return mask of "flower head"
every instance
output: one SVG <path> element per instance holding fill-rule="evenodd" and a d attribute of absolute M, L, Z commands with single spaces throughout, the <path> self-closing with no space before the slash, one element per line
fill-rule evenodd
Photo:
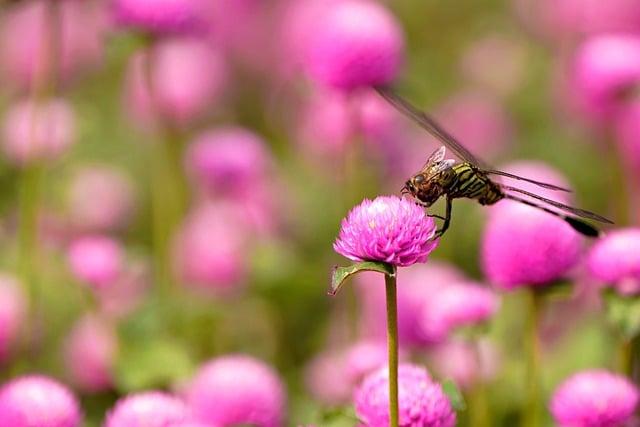
<path fill-rule="evenodd" d="M 176 423 L 189 421 L 191 417 L 189 409 L 183 401 L 178 398 L 164 392 L 150 391 L 130 395 L 119 400 L 113 409 L 109 412 L 105 423 L 105 427 L 165 427 L 172 426 Z"/>
<path fill-rule="evenodd" d="M 353 209 L 343 221 L 338 238 L 334 244 L 334 250 L 353 261 L 382 261 L 398 266 L 405 267 L 420 262 L 424 262 L 437 245 L 437 240 L 434 240 L 436 230 L 435 223 L 432 218 L 428 217 L 423 208 L 409 200 L 393 196 L 381 196 L 372 201 L 367 199 Z"/>
<path fill-rule="evenodd" d="M 116 22 L 125 27 L 132 27 L 144 31 L 160 34 L 189 33 L 201 33 L 205 31 L 207 22 L 206 18 L 208 9 L 205 0 L 114 0 L 113 5 L 113 12 Z"/>
<path fill-rule="evenodd" d="M 565 380 L 555 391 L 550 404 L 550 410 L 555 420 L 560 426 L 567 427 L 577 426 L 586 427 L 618 426 L 626 423 L 631 419 L 640 399 L 640 392 L 634 384 L 626 378 L 603 370 L 592 370 L 578 373 Z"/>
<path fill-rule="evenodd" d="M 99 235 L 81 237 L 73 242 L 70 247 L 68 253 L 69 263 L 72 273 L 80 280 L 94 287 L 99 288 L 112 284 L 118 277 L 122 270 L 123 258 L 122 249 L 118 242 L 108 237 Z"/>
<path fill-rule="evenodd" d="M 277 374 L 271 367 L 260 361 L 248 356 L 236 355 L 217 358 L 204 365 L 196 375 L 187 392 L 187 398 L 196 418 L 201 421 L 224 426 L 240 424 L 250 424 L 260 427 L 279 427 L 283 424 L 286 399 L 285 388 Z"/>
<path fill-rule="evenodd" d="M 17 378 L 5 384 L 0 391 L 0 425 L 16 427 L 76 427 L 80 426 L 82 418 L 78 401 L 72 393 L 63 385 L 48 377 L 35 375 Z"/>
<path fill-rule="evenodd" d="M 347 0 L 334 5 L 318 18 L 316 24 L 312 27 L 315 33 L 309 42 L 309 48 L 306 57 L 308 71 L 312 78 L 325 85 L 347 90 L 365 86 L 389 84 L 396 77 L 400 70 L 404 52 L 404 36 L 400 24 L 382 5 L 368 0 Z"/>
<path fill-rule="evenodd" d="M 399 425 L 403 427 L 417 426 L 424 427 L 454 427 L 456 420 L 456 416 L 447 397 L 444 393 L 440 385 L 432 381 L 428 373 L 424 368 L 409 364 L 400 364 L 398 373 L 399 395 Z M 389 386 L 388 369 L 383 367 L 368 376 L 355 393 L 354 400 L 357 415 L 367 427 L 387 427 L 389 423 Z"/>
<path fill-rule="evenodd" d="M 628 228 L 614 231 L 610 233 L 594 245 L 588 257 L 588 269 L 596 279 L 605 283 L 614 285 L 622 293 L 640 293 L 640 228 Z"/>

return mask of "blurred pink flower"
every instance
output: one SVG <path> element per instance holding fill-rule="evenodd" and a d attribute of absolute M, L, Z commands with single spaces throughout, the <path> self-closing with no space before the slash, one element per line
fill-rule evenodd
<path fill-rule="evenodd" d="M 96 289 L 96 295 L 99 301 L 101 311 L 108 316 L 118 319 L 125 317 L 136 309 L 143 301 L 150 286 L 150 271 L 149 267 L 145 262 L 138 260 L 134 260 L 123 267 L 123 271 L 114 282 L 107 287 Z"/>
<path fill-rule="evenodd" d="M 404 34 L 399 22 L 383 5 L 367 0 L 345 0 L 331 7 L 320 17 L 314 29 L 314 36 L 310 38 L 305 56 L 306 67 L 310 76 L 319 83 L 343 90 L 349 90 L 364 86 L 388 84 L 395 79 L 400 71 L 404 54 Z"/>
<path fill-rule="evenodd" d="M 71 271 L 78 280 L 86 283 L 94 288 L 102 288 L 110 286 L 115 282 L 121 273 L 123 268 L 124 256 L 122 248 L 116 240 L 102 235 L 90 235 L 79 238 L 72 242 L 68 250 L 68 260 Z"/>
<path fill-rule="evenodd" d="M 182 400 L 167 393 L 156 391 L 148 391 L 126 396 L 117 401 L 114 407 L 107 415 L 104 427 L 165 427 L 172 426 L 176 423 L 185 422 L 191 420 L 191 411 Z"/>
<path fill-rule="evenodd" d="M 431 345 L 442 342 L 458 327 L 470 326 L 484 322 L 494 315 L 499 306 L 499 297 L 490 290 L 470 281 L 460 272 L 451 266 L 433 261 L 425 265 L 417 265 L 399 271 L 398 302 L 398 315 L 399 335 L 401 344 L 415 346 Z M 361 273 L 356 278 L 359 294 L 364 302 L 362 320 L 363 333 L 367 336 L 381 338 L 385 337 L 385 293 L 381 278 L 376 279 L 376 274 Z"/>
<path fill-rule="evenodd" d="M 349 402 L 355 388 L 362 380 L 364 376 L 387 363 L 387 348 L 385 343 L 381 341 L 361 341 L 344 349 L 327 351 L 318 355 L 311 361 L 306 370 L 306 385 L 314 397 L 326 405 L 340 405 Z"/>
<path fill-rule="evenodd" d="M 602 370 L 589 370 L 575 374 L 563 382 L 555 391 L 550 404 L 550 410 L 557 424 L 562 427 L 568 427 L 579 426 L 583 427 L 622 426 L 631 420 L 640 400 L 640 392 L 637 386 L 625 377 Z"/>
<path fill-rule="evenodd" d="M 240 424 L 250 424 L 259 427 L 280 427 L 284 421 L 286 401 L 286 393 L 284 385 L 276 372 L 268 365 L 261 361 L 248 356 L 240 355 L 232 355 L 214 359 L 204 365 L 196 375 L 189 387 L 187 394 L 187 399 L 198 420 L 223 426 L 228 426 Z"/>
<path fill-rule="evenodd" d="M 615 287 L 620 294 L 631 295 L 640 293 L 640 228 L 626 228 L 610 232 L 593 246 L 588 257 L 588 269 L 595 279 Z"/>
<path fill-rule="evenodd" d="M 636 100 L 626 105 L 624 109 L 616 116 L 614 126 L 615 135 L 618 146 L 621 153 L 621 160 L 631 172 L 633 176 L 640 176 L 640 102 Z"/>
<path fill-rule="evenodd" d="M 593 37 L 585 41 L 576 52 L 573 60 L 569 85 L 575 93 L 576 102 L 586 117 L 597 122 L 605 122 L 617 114 L 628 100 L 633 91 L 640 85 L 640 35 L 622 34 L 606 34 Z"/>
<path fill-rule="evenodd" d="M 27 301 L 20 285 L 14 277 L 0 272 L 0 361 L 4 360 L 8 357 L 12 347 L 15 343 L 19 336 L 20 329 L 25 319 Z"/>
<path fill-rule="evenodd" d="M 130 27 L 142 31 L 160 34 L 187 33 L 195 33 L 202 34 L 206 33 L 208 25 L 208 6 L 206 0 L 112 0 L 112 12 L 116 22 L 125 27 Z"/>
<path fill-rule="evenodd" d="M 65 349 L 65 358 L 66 368 L 77 387 L 88 392 L 96 392 L 110 389 L 113 381 L 112 373 L 117 347 L 117 340 L 114 329 L 104 320 L 96 316 L 88 315 L 83 317 L 75 324 L 67 338 Z"/>
<path fill-rule="evenodd" d="M 128 223 L 135 208 L 135 195 L 131 178 L 118 168 L 105 165 L 92 165 L 76 170 L 69 185 L 67 201 L 67 207 L 68 215 L 74 227 L 81 232 L 95 232 L 116 231 L 121 229 Z"/>
<path fill-rule="evenodd" d="M 68 388 L 51 378 L 39 375 L 31 375 L 16 378 L 4 384 L 0 392 L 0 425 L 15 427 L 79 427 L 82 423 L 81 411 L 78 401 Z"/>
<path fill-rule="evenodd" d="M 16 4 L 6 11 L 0 23 L 0 66 L 7 81 L 25 89 L 30 89 L 49 67 L 50 48 L 47 35 L 51 32 L 51 19 L 47 14 L 50 1 L 37 0 Z M 92 3 L 73 0 L 56 1 L 59 12 L 60 40 L 53 43 L 58 51 L 54 53 L 57 77 L 64 81 L 69 81 L 82 71 L 95 66 L 102 62 L 104 46 L 103 40 L 106 27 L 102 8 Z"/>
<path fill-rule="evenodd" d="M 226 63 L 219 53 L 203 40 L 187 37 L 165 39 L 154 45 L 150 51 L 140 52 L 133 56 L 130 61 L 126 79 L 125 96 L 126 107 L 144 129 L 152 128 L 155 120 L 167 120 L 176 125 L 183 126 L 189 125 L 203 116 L 214 107 L 220 104 L 228 82 L 228 75 Z M 147 76 L 147 67 L 151 68 Z M 146 64 L 150 60 L 152 64 Z"/>
<path fill-rule="evenodd" d="M 225 127 L 202 133 L 190 143 L 185 156 L 185 167 L 187 174 L 191 176 L 195 183 L 213 194 L 235 194 L 239 193 L 243 196 L 251 193 L 255 187 L 265 179 L 270 171 L 272 164 L 272 159 L 266 143 L 262 138 L 250 130 L 238 127 Z"/>
<path fill-rule="evenodd" d="M 237 291 L 242 283 L 246 273 L 246 243 L 247 237 L 245 228 L 246 224 L 231 211 L 218 203 L 205 203 L 195 208 L 188 216 L 180 229 L 174 244 L 174 269 L 184 284 L 195 289 L 209 292 L 219 295 L 225 295 Z"/>
<path fill-rule="evenodd" d="M 4 118 L 3 131 L 3 144 L 2 148 L 9 161 L 19 166 L 34 161 L 50 161 L 64 153 L 74 141 L 76 130 L 75 116 L 70 105 L 64 99 L 52 99 L 36 103 L 28 100 L 20 101 L 12 106 L 7 112 Z"/>
<path fill-rule="evenodd" d="M 582 243 L 582 237 L 562 220 L 550 214 L 516 202 L 502 201 L 490 209 L 488 222 L 485 227 L 482 243 L 482 267 L 488 279 L 499 288 L 508 290 L 521 286 L 538 286 L 548 284 L 565 276 L 579 259 Z M 547 165 L 531 162 L 522 162 L 501 169 L 515 174 L 567 187 L 565 179 Z M 538 188 L 534 192 L 567 203 L 565 195 Z M 517 187 L 531 190 L 533 184 L 518 182 Z"/>
<path fill-rule="evenodd" d="M 432 381 L 426 369 L 415 365 L 407 364 L 400 364 L 398 373 L 399 393 L 399 425 L 404 426 L 439 427 L 454 427 L 456 422 L 456 415 L 440 385 Z M 361 422 L 360 426 L 373 427 L 389 427 L 389 380 L 387 367 L 383 367 L 369 375 L 355 392 L 354 402 L 357 415 Z"/>
<path fill-rule="evenodd" d="M 444 343 L 436 347 L 430 355 L 430 364 L 438 375 L 439 378 L 449 378 L 453 380 L 457 386 L 464 390 L 470 390 L 476 383 L 493 379 L 496 374 L 500 364 L 500 357 L 494 345 L 489 340 L 480 340 L 476 342 L 467 342 L 459 340 L 452 340 Z"/>
<path fill-rule="evenodd" d="M 438 241 L 434 239 L 436 228 L 433 219 L 428 217 L 424 209 L 408 199 L 400 198 L 396 196 L 381 196 L 372 201 L 367 199 L 351 210 L 346 218 L 342 220 L 341 229 L 338 237 L 334 244 L 334 250 L 344 256 L 354 261 L 383 261 L 397 266 L 404 267 L 420 262 L 425 262 L 429 254 L 436 248 Z"/>

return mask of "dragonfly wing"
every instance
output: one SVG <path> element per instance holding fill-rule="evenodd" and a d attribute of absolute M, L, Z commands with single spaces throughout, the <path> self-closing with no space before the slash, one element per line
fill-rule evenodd
<path fill-rule="evenodd" d="M 518 188 L 507 186 L 501 186 L 502 189 L 519 193 L 541 201 L 558 209 L 580 217 L 585 218 L 604 223 L 613 224 L 613 221 L 593 212 L 569 206 L 559 202 L 549 199 L 543 197 Z"/>
<path fill-rule="evenodd" d="M 478 159 L 449 133 L 438 124 L 435 120 L 400 96 L 390 89 L 385 87 L 376 87 L 375 89 L 380 95 L 405 116 L 411 119 L 457 154 L 463 161 L 473 164 L 482 168 L 486 165 Z"/>
<path fill-rule="evenodd" d="M 484 173 L 489 174 L 502 176 L 531 183 L 547 189 L 568 192 L 573 192 L 569 189 L 552 184 L 538 181 L 531 179 L 508 173 L 503 171 L 495 170 L 483 170 Z"/>

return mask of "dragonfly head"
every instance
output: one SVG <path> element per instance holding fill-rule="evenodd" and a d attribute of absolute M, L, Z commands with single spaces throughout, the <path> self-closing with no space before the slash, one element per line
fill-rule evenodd
<path fill-rule="evenodd" d="M 415 175 L 405 182 L 405 184 L 402 190 L 402 194 L 409 194 L 419 201 L 426 207 L 430 206 L 438 200 L 443 194 L 443 189 L 438 180 L 434 178 L 428 178 L 423 172 Z"/>

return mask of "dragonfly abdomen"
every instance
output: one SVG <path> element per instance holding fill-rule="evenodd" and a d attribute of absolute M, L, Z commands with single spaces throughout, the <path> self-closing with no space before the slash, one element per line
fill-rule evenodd
<path fill-rule="evenodd" d="M 490 205 L 495 203 L 504 197 L 504 195 L 498 186 L 494 183 L 483 173 L 479 169 L 468 163 L 460 163 L 452 167 L 456 178 L 451 180 L 446 192 L 447 195 L 452 198 L 466 198 L 475 199 L 483 205 Z"/>

